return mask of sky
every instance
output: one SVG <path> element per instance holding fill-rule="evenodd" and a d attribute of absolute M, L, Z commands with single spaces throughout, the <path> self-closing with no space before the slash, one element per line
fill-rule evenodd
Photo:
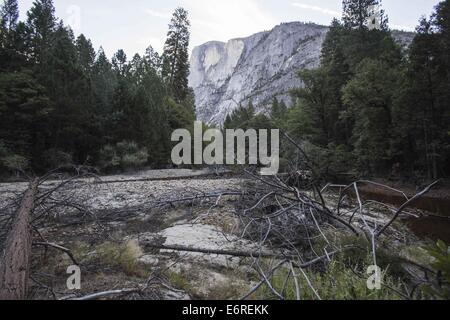
<path fill-rule="evenodd" d="M 178 0 L 55 0 L 56 15 L 73 28 L 76 35 L 83 33 L 91 39 L 96 49 L 102 46 L 109 57 L 119 49 L 124 49 L 130 59 L 136 53 L 144 53 L 146 48 L 151 44 L 158 52 L 162 51 L 171 15 L 175 8 L 181 6 L 189 11 L 191 23 L 191 49 L 195 46 L 213 40 L 225 42 L 233 38 L 246 37 L 258 32 L 271 29 L 282 22 L 301 21 L 328 25 L 334 17 L 341 18 L 342 0 Z M 389 18 L 391 28 L 413 31 L 419 20 L 423 16 L 430 16 L 439 0 L 383 0 L 383 6 Z M 26 12 L 31 7 L 33 0 L 19 0 L 21 19 L 26 19 Z"/>

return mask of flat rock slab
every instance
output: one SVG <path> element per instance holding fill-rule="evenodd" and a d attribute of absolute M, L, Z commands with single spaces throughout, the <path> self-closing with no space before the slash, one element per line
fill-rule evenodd
<path fill-rule="evenodd" d="M 165 239 L 163 246 L 176 246 L 192 248 L 204 250 L 247 251 L 255 250 L 256 247 L 254 243 L 241 239 L 234 235 L 226 235 L 216 227 L 210 225 L 198 224 L 185 224 L 173 226 L 155 234 L 140 235 L 140 240 L 144 242 L 147 241 L 151 243 L 156 239 Z M 242 258 L 224 255 L 177 251 L 187 259 L 189 259 L 204 263 L 211 264 L 222 267 L 233 268 L 238 267 Z M 176 251 L 163 249 L 160 253 L 164 254 L 173 253 Z"/>

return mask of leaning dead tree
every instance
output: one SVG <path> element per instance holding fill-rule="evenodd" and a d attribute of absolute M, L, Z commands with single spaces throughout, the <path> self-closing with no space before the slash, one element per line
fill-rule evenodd
<path fill-rule="evenodd" d="M 30 182 L 27 189 L 22 193 L 18 192 L 7 195 L 3 199 L 4 204 L 0 209 L 0 300 L 22 300 L 27 298 L 30 275 L 30 263 L 33 246 L 39 246 L 50 247 L 65 253 L 70 257 L 75 264 L 78 264 L 75 259 L 70 250 L 56 244 L 49 243 L 43 239 L 39 242 L 33 242 L 38 231 L 38 226 L 48 221 L 50 211 L 45 206 L 56 190 L 70 185 L 75 181 L 92 175 L 79 175 L 71 179 L 64 180 L 54 188 L 44 185 L 46 181 L 54 176 L 52 173 L 47 176 L 34 179 Z"/>
<path fill-rule="evenodd" d="M 22 300 L 28 297 L 29 282 L 33 282 L 37 287 L 44 288 L 56 299 L 56 294 L 50 286 L 35 278 L 30 267 L 30 261 L 33 253 L 42 252 L 46 255 L 49 251 L 62 253 L 68 257 L 74 265 L 82 265 L 77 256 L 69 249 L 63 246 L 55 239 L 49 240 L 41 231 L 48 228 L 55 230 L 63 230 L 64 228 L 94 224 L 99 229 L 98 237 L 108 236 L 107 223 L 131 220 L 138 215 L 153 209 L 158 210 L 193 201 L 203 202 L 209 197 L 205 194 L 197 195 L 189 194 L 186 198 L 156 199 L 149 200 L 140 204 L 125 206 L 119 209 L 98 207 L 93 209 L 88 203 L 100 188 L 107 188 L 111 185 L 133 182 L 147 182 L 165 180 L 166 179 L 144 179 L 133 181 L 103 181 L 96 175 L 88 171 L 77 172 L 70 178 L 66 178 L 66 174 L 61 174 L 57 169 L 48 174 L 31 182 L 26 192 L 14 191 L 4 191 L 2 195 L 2 203 L 0 207 L 0 258 L 0 299 Z M 93 296 L 87 299 L 99 298 L 112 295 L 137 296 L 157 299 L 158 295 L 153 289 L 157 284 L 166 285 L 157 277 L 152 277 L 144 284 L 134 289 L 114 290 L 107 293 Z M 230 191 L 224 195 L 241 194 L 234 191 Z M 110 193 L 114 195 L 112 188 Z M 211 199 L 216 196 L 210 195 Z M 22 188 L 21 184 L 18 189 Z"/>
<path fill-rule="evenodd" d="M 32 237 L 31 222 L 37 190 L 38 180 L 33 180 L 23 197 L 22 202 L 13 219 L 11 228 L 4 244 L 3 252 L 0 257 L 0 300 L 21 300 L 26 298 L 28 286 L 28 279 L 30 271 L 30 258 L 32 242 Z"/>

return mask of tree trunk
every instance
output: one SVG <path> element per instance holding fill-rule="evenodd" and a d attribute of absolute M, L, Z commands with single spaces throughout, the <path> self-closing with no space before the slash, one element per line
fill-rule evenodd
<path fill-rule="evenodd" d="M 30 223 L 31 219 L 31 212 L 33 211 L 35 198 L 37 191 L 37 179 L 29 184 L 30 185 L 23 198 L 19 209 L 16 213 L 11 229 L 5 242 L 4 249 L 0 257 L 0 300 L 23 300 L 27 297 L 30 257 L 32 241 L 32 235 Z"/>

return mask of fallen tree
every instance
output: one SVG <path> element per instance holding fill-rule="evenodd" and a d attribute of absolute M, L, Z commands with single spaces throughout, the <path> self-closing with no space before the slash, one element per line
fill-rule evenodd
<path fill-rule="evenodd" d="M 33 210 L 37 191 L 38 181 L 34 180 L 30 185 L 23 198 L 20 207 L 17 212 L 13 221 L 11 229 L 4 245 L 4 249 L 0 259 L 0 300 L 22 300 L 27 297 L 28 287 L 28 281 L 30 270 L 30 258 L 32 242 L 31 215 Z"/>

